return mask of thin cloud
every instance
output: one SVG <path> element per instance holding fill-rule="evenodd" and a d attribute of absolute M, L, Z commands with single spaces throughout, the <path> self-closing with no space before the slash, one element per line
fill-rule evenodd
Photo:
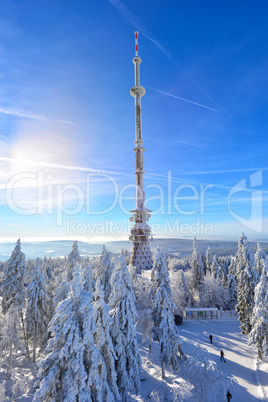
<path fill-rule="evenodd" d="M 183 101 L 186 102 L 193 104 L 200 107 L 208 109 L 213 111 L 217 112 L 219 111 L 215 109 L 204 105 L 187 99 L 180 97 L 176 95 L 171 94 L 157 89 L 146 86 L 148 87 L 145 87 L 156 92 L 172 97 Z"/>

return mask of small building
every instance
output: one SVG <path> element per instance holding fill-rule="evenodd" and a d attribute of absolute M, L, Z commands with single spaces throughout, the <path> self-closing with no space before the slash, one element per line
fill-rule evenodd
<path fill-rule="evenodd" d="M 211 319 L 215 318 L 218 319 L 219 317 L 219 312 L 218 308 L 206 308 L 201 307 L 197 308 L 185 308 L 185 319 L 207 319 L 207 318 Z"/>

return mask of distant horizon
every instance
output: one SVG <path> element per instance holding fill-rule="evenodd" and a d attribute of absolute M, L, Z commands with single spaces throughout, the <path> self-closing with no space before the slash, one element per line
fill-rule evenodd
<path fill-rule="evenodd" d="M 29 239 L 21 239 L 21 248 L 27 259 L 32 259 L 48 257 L 54 258 L 67 256 L 71 252 L 74 240 L 78 240 L 78 247 L 80 255 L 91 257 L 101 254 L 103 245 L 113 253 L 121 253 L 122 249 L 126 249 L 131 253 L 132 247 L 132 243 L 126 239 L 116 240 L 108 238 L 100 240 L 92 239 L 57 239 L 52 240 L 49 238 L 40 240 L 28 238 Z M 193 252 L 193 238 L 157 238 L 150 244 L 152 252 L 159 246 L 165 254 L 178 258 L 188 258 Z M 197 239 L 197 245 L 200 252 L 205 253 L 209 246 L 211 253 L 220 256 L 234 256 L 238 247 L 238 239 L 206 239 Z M 17 239 L 2 241 L 0 238 L 0 261 L 3 262 L 7 261 L 15 247 Z M 260 243 L 264 252 L 268 255 L 268 241 L 255 239 L 248 239 L 253 252 L 257 250 L 257 243 Z"/>
<path fill-rule="evenodd" d="M 74 241 L 78 241 L 90 244 L 90 243 L 99 244 L 111 242 L 119 242 L 126 241 L 132 244 L 127 237 L 116 238 L 106 237 L 98 238 L 100 237 L 93 237 L 89 239 L 88 238 L 80 237 L 75 238 L 73 237 L 64 237 L 60 238 L 46 237 L 35 238 L 31 237 L 19 237 L 17 238 L 0 238 L 0 243 L 15 243 L 19 238 L 23 244 L 23 242 L 37 243 L 46 242 L 69 241 L 73 242 Z M 186 240 L 193 241 L 194 237 L 196 237 L 197 241 L 226 241 L 226 242 L 230 241 L 235 242 L 239 240 L 239 236 L 226 236 L 219 237 L 202 237 L 198 236 L 178 237 L 156 237 L 152 240 Z M 257 237 L 248 237 L 248 242 L 268 242 L 268 237 L 266 237 L 261 239 Z"/>

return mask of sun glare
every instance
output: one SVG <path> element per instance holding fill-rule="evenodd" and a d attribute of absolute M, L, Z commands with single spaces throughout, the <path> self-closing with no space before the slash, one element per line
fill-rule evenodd
<path fill-rule="evenodd" d="M 32 165 L 32 161 L 31 161 L 25 157 L 21 156 L 20 156 L 13 159 L 12 165 L 15 171 L 20 172 L 27 171 Z"/>

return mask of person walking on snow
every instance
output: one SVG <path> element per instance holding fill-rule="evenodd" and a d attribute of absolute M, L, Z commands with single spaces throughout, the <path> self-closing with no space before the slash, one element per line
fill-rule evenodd
<path fill-rule="evenodd" d="M 226 361 L 224 357 L 225 356 L 223 350 L 220 351 L 220 357 L 221 355 L 220 359 L 222 362 L 222 359 L 225 363 Z"/>
<path fill-rule="evenodd" d="M 230 390 L 227 390 L 227 395 L 226 393 L 227 399 L 227 401 L 230 402 L 232 398 L 232 394 L 228 391 Z"/>
<path fill-rule="evenodd" d="M 209 336 L 210 342 L 212 344 L 213 337 L 211 333 Z"/>

